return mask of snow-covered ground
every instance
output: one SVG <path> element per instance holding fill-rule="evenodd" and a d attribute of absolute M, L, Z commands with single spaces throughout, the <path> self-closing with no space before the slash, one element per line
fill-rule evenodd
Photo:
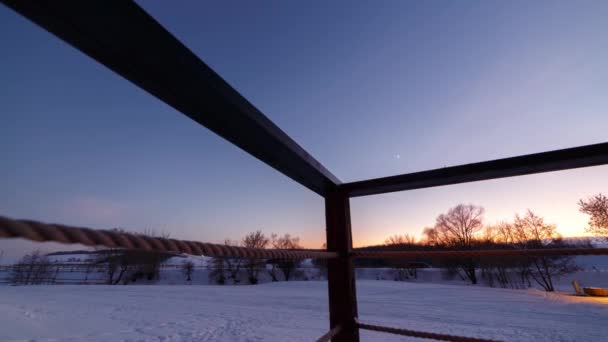
<path fill-rule="evenodd" d="M 197 285 L 113 286 L 81 285 L 0 287 L 0 341 L 279 341 L 312 341 L 328 330 L 327 283 L 320 281 L 302 281 L 259 284 L 254 286 L 211 286 Z M 575 297 L 562 294 L 550 294 L 535 290 L 511 290 L 482 287 L 366 280 L 358 280 L 357 285 L 360 318 L 365 321 L 406 328 L 513 341 L 608 341 L 608 299 Z M 362 341 L 413 341 L 417 340 L 385 334 L 362 331 Z"/>

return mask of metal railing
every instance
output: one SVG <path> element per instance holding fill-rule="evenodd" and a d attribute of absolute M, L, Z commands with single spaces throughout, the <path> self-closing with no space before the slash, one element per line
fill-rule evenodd
<path fill-rule="evenodd" d="M 486 256 L 547 255 L 569 255 L 606 254 L 606 250 L 580 249 L 566 249 L 490 251 L 368 252 L 352 250 L 349 198 L 353 197 L 547 172 L 608 164 L 608 143 L 604 143 L 546 152 L 348 183 L 344 184 L 231 86 L 134 1 L 98 1 L 94 2 L 62 1 L 0 0 L 2 3 L 159 99 L 300 184 L 323 197 L 325 201 L 326 233 L 328 251 L 308 250 L 293 251 L 277 250 L 260 250 L 198 242 L 156 238 L 25 220 L 15 220 L 0 216 L 0 238 L 20 237 L 35 241 L 51 241 L 117 248 L 151 250 L 223 257 L 276 258 L 328 258 L 328 276 L 330 327 L 329 339 L 358 342 L 358 330 L 372 328 L 380 331 L 396 333 L 405 330 L 378 327 L 358 322 L 353 259 L 374 257 L 399 258 L 419 255 L 449 257 L 468 255 Z M 480 341 L 463 336 L 459 341 Z M 428 333 L 430 339 L 441 335 Z"/>

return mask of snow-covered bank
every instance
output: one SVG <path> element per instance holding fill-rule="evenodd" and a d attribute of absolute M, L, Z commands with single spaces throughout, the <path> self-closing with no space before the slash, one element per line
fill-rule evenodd
<path fill-rule="evenodd" d="M 70 341 L 167 341 L 311 341 L 325 332 L 328 326 L 327 301 L 327 283 L 319 281 L 270 283 L 253 286 L 41 286 L 0 287 L 0 341 L 28 340 L 45 341 L 55 340 Z M 359 312 L 362 320 L 407 328 L 515 341 L 600 341 L 608 335 L 608 299 L 593 299 L 546 293 L 535 290 L 508 290 L 466 286 L 359 280 L 358 284 Z M 411 341 L 415 340 L 380 333 L 362 332 L 362 341 Z"/>

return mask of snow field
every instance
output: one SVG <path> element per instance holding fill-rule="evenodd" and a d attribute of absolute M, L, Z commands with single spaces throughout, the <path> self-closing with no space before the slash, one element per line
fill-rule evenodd
<path fill-rule="evenodd" d="M 53 286 L 0 286 L 0 341 L 277 341 L 313 341 L 328 330 L 327 283 L 322 281 L 261 283 L 255 286 L 158 285 L 148 286 L 131 285 L 127 286 L 77 285 Z M 537 290 L 512 290 L 481 287 L 365 280 L 357 280 L 359 317 L 363 321 L 404 328 L 512 341 L 608 341 L 608 299 L 574 297 L 557 293 L 547 293 Z M 373 332 L 361 331 L 362 341 L 420 341 L 416 339 Z"/>

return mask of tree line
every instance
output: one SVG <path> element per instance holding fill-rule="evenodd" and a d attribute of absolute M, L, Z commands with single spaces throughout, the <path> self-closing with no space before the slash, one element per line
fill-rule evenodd
<path fill-rule="evenodd" d="M 261 272 L 267 272 L 273 282 L 279 281 L 281 277 L 287 282 L 294 277 L 302 261 L 297 259 L 269 259 L 247 258 L 221 257 L 217 257 L 212 259 L 210 267 L 211 272 L 209 274 L 210 280 L 222 285 L 230 283 L 235 284 L 243 283 L 243 273 L 245 274 L 246 282 L 250 284 L 258 284 Z M 259 230 L 248 234 L 240 241 L 233 241 L 226 239 L 224 244 L 228 246 L 238 246 L 261 249 L 270 248 L 276 249 L 295 250 L 302 249 L 299 243 L 299 237 L 293 237 L 289 234 L 282 235 L 272 234 L 268 237 Z"/>
<path fill-rule="evenodd" d="M 178 254 L 163 252 L 100 247 L 93 252 L 82 251 L 92 256 L 79 264 L 79 271 L 84 275 L 83 284 L 87 283 L 89 276 L 94 273 L 102 273 L 103 282 L 108 285 L 126 284 L 155 281 L 159 279 L 161 264 Z M 266 274 L 274 281 L 289 281 L 299 275 L 298 270 L 302 260 L 286 259 L 266 259 L 225 257 L 227 258 L 212 258 L 207 266 L 209 270 L 208 275 L 211 281 L 220 284 L 257 284 L 262 273 Z M 58 273 L 62 265 L 51 261 L 48 256 L 38 250 L 26 255 L 15 264 L 11 266 L 7 281 L 14 285 L 54 284 Z M 293 250 L 302 249 L 299 242 L 299 238 L 287 234 L 281 235 L 273 234 L 267 236 L 259 230 L 248 234 L 240 241 L 225 240 L 225 245 L 253 248 L 289 249 Z M 180 267 L 187 283 L 191 282 L 194 276 L 195 266 L 191 260 L 185 260 Z M 165 233 L 158 235 L 152 231 L 145 231 L 141 233 L 134 233 L 141 236 L 169 238 L 169 234 Z M 115 231 L 126 232 L 116 227 Z"/>
<path fill-rule="evenodd" d="M 93 257 L 84 262 L 84 283 L 87 283 L 90 274 L 102 270 L 105 283 L 109 285 L 128 284 L 143 281 L 153 281 L 159 279 L 160 267 L 163 262 L 176 255 L 173 253 L 115 248 L 97 247 L 94 253 L 90 253 Z M 50 261 L 48 256 L 38 250 L 26 255 L 13 265 L 8 280 L 12 285 L 24 285 L 53 284 L 61 265 Z M 158 234 L 152 230 L 146 230 L 136 235 L 148 237 L 156 237 L 169 238 L 169 233 L 162 233 Z M 113 231 L 125 233 L 124 229 L 114 227 Z"/>
<path fill-rule="evenodd" d="M 592 248 L 591 242 L 587 241 L 576 243 L 568 242 L 557 232 L 556 225 L 547 223 L 544 218 L 529 210 L 524 215 L 516 214 L 512 221 L 503 221 L 496 224 L 484 224 L 484 208 L 480 206 L 460 204 L 437 216 L 434 226 L 423 229 L 422 239 L 418 242 L 413 236 L 408 234 L 391 236 L 385 240 L 385 248 L 403 250 L 432 250 L 533 249 L 584 247 Z M 533 281 L 547 291 L 554 291 L 554 279 L 581 270 L 572 256 L 518 256 L 516 257 L 462 257 L 436 258 L 432 261 L 436 266 L 444 268 L 447 277 L 454 276 L 477 285 L 480 276 L 491 286 L 519 288 L 530 287 Z M 608 197 L 599 194 L 578 202 L 580 212 L 590 215 L 588 232 L 608 238 Z M 394 270 L 396 280 L 403 280 L 416 277 L 416 271 L 420 265 L 412 260 L 392 260 L 386 261 Z"/>
<path fill-rule="evenodd" d="M 488 249 L 532 249 L 581 247 L 563 239 L 557 231 L 555 225 L 545 222 L 544 218 L 529 210 L 522 215 L 516 214 L 512 220 L 491 224 L 484 224 L 484 208 L 480 206 L 460 204 L 438 215 L 433 226 L 424 229 L 422 239 L 418 241 L 411 234 L 395 235 L 387 238 L 384 245 L 360 248 L 370 250 L 463 250 Z M 406 260 L 355 259 L 355 267 L 392 267 L 396 281 L 416 278 L 418 269 L 430 263 L 445 270 L 445 277 L 457 277 L 477 285 L 481 278 L 491 286 L 524 288 L 536 283 L 547 291 L 554 291 L 554 278 L 574 272 L 580 269 L 572 256 L 547 256 L 542 257 L 520 256 L 516 257 L 467 257 Z M 111 285 L 158 280 L 160 265 L 176 254 L 148 251 L 104 248 L 99 248 L 85 270 L 85 284 L 90 272 L 103 269 L 105 283 Z M 294 279 L 303 260 L 285 259 L 227 258 L 212 258 L 208 265 L 210 280 L 218 284 L 258 284 L 261 273 L 266 273 L 272 281 L 289 280 Z M 56 277 L 57 271 L 47 257 L 38 251 L 24 256 L 12 269 L 10 280 L 13 284 L 36 284 L 47 283 Z M 588 232 L 608 238 L 608 198 L 601 193 L 578 202 L 579 211 L 589 215 Z M 258 230 L 237 241 L 225 240 L 226 245 L 252 248 L 301 249 L 299 238 L 289 234 L 268 236 Z M 181 267 L 186 281 L 191 281 L 195 267 L 192 261 L 186 260 Z M 327 275 L 326 259 L 315 259 L 311 261 L 320 271 L 320 275 Z M 144 236 L 169 238 L 169 234 L 148 230 L 138 234 Z M 591 247 L 590 242 L 584 242 L 582 247 Z"/>

